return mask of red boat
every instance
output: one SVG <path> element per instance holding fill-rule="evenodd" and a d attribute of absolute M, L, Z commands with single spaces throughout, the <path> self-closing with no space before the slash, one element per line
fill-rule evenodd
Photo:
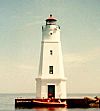
<path fill-rule="evenodd" d="M 66 101 L 62 102 L 53 102 L 43 101 L 33 100 L 34 105 L 40 107 L 67 107 Z"/>

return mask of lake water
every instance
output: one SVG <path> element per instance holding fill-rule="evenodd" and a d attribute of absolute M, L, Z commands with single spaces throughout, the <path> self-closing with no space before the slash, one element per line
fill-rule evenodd
<path fill-rule="evenodd" d="M 0 111 L 100 111 L 100 108 L 69 108 L 71 109 L 63 108 L 40 108 L 26 109 L 15 109 L 15 98 L 21 98 L 19 97 L 26 98 L 33 98 L 36 96 L 33 94 L 0 94 Z M 100 94 L 69 94 L 68 97 L 78 97 L 91 96 L 91 97 L 98 96 L 100 97 Z"/>

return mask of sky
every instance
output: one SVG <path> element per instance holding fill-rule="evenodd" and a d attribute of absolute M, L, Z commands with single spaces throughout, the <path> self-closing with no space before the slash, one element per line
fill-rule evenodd
<path fill-rule="evenodd" d="M 61 38 L 63 58 L 65 75 L 67 78 L 67 93 L 100 93 L 100 0 L 0 0 L 0 93 L 36 93 L 35 87 L 36 89 L 35 83 L 36 83 L 35 79 L 38 75 L 39 61 L 41 45 L 42 35 L 42 31 L 41 29 L 42 25 L 45 25 L 45 20 L 48 18 L 49 14 L 54 14 L 52 15 L 58 19 L 57 24 L 61 26 Z"/>

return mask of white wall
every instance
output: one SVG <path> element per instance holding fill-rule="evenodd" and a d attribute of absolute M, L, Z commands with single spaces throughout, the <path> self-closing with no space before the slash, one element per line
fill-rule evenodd
<path fill-rule="evenodd" d="M 62 57 L 61 44 L 62 43 L 42 43 L 42 52 L 44 53 L 41 53 L 40 66 L 39 71 L 39 75 L 43 74 L 42 75 L 42 76 L 47 77 L 49 76 L 50 77 L 60 78 L 58 77 L 63 78 L 64 76 L 63 61 Z M 49 74 L 49 66 L 53 66 L 54 68 L 53 72 L 55 73 L 53 74 Z M 51 54 L 50 56 L 50 50 L 54 51 L 53 52 L 52 56 Z"/>

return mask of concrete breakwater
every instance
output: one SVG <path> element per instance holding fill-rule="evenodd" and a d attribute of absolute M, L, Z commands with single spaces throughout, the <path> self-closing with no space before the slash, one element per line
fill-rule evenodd
<path fill-rule="evenodd" d="M 100 108 L 100 100 L 98 100 L 87 98 L 71 98 L 67 99 L 61 99 L 62 103 L 64 101 L 66 101 L 67 105 L 67 108 L 95 108 L 93 107 L 98 108 Z M 38 105 L 34 104 L 33 100 L 34 102 L 34 100 L 38 101 L 42 101 L 42 99 L 38 99 L 32 98 L 34 99 L 28 99 L 18 98 L 16 99 L 15 100 L 15 108 L 30 108 L 39 107 Z M 55 101 L 58 101 L 58 99 L 55 99 Z M 47 100 L 46 98 L 45 100 Z"/>

